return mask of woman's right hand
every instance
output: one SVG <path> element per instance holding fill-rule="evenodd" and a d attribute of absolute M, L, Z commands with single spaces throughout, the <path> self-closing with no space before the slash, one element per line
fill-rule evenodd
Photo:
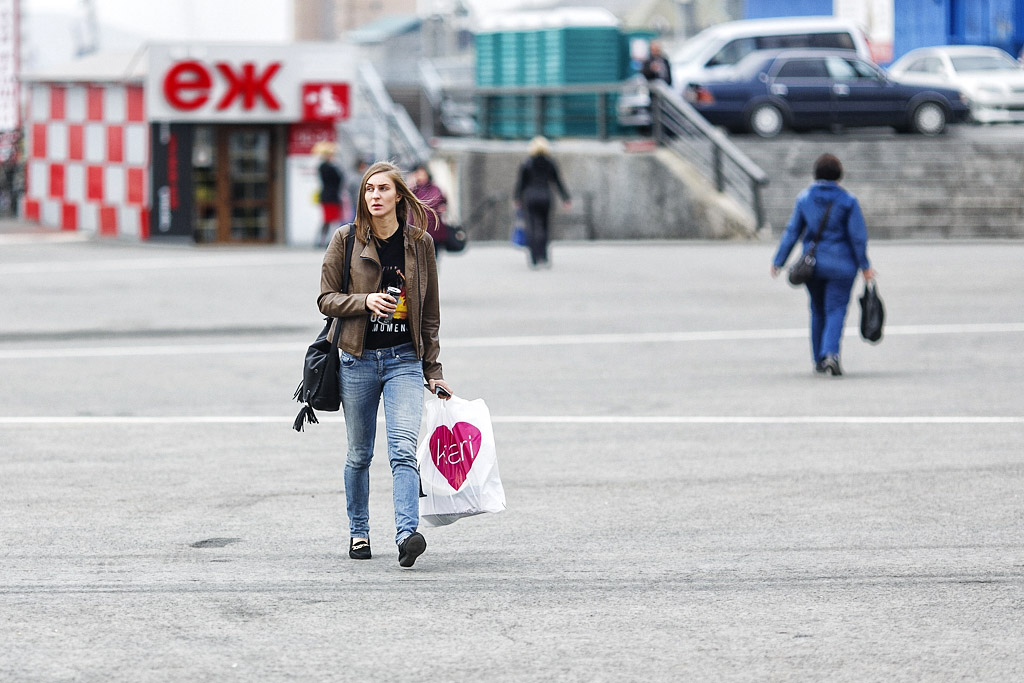
<path fill-rule="evenodd" d="M 861 272 L 865 282 L 870 282 L 875 278 L 876 274 L 875 270 L 869 267 Z"/>
<path fill-rule="evenodd" d="M 382 293 L 372 293 L 367 295 L 365 304 L 368 311 L 372 314 L 384 317 L 390 316 L 395 310 L 397 306 L 397 302 L 389 295 Z"/>

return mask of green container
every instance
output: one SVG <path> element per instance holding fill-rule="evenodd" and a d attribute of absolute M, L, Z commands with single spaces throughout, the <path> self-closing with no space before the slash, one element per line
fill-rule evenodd
<path fill-rule="evenodd" d="M 546 86 L 617 83 L 622 80 L 629 64 L 628 43 L 619 29 L 613 26 L 577 26 L 573 25 L 529 30 L 503 30 L 476 34 L 477 85 L 483 87 L 524 86 Z M 600 133 L 597 110 L 599 96 L 587 94 L 546 96 L 543 101 L 543 130 L 537 130 L 538 100 L 533 97 L 509 95 L 484 98 L 480 106 L 485 107 L 485 134 L 490 137 L 514 139 L 543 134 L 550 137 L 594 137 Z M 609 134 L 619 133 L 615 115 L 616 95 L 607 96 L 606 120 Z"/>

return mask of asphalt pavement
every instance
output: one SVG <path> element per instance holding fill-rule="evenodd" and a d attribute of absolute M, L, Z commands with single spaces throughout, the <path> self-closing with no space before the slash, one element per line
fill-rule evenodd
<path fill-rule="evenodd" d="M 1020 350 L 1024 333 L 1024 242 L 871 242 L 870 248 L 889 318 L 882 343 L 869 346 L 850 329 L 843 348 L 844 377 L 814 377 L 807 343 L 805 294 L 767 275 L 774 244 L 766 242 L 556 242 L 551 270 L 530 271 L 524 253 L 506 244 L 478 244 L 441 260 L 442 362 L 457 395 L 488 401 L 509 509 L 424 531 L 429 547 L 412 570 L 400 570 L 392 541 L 390 475 L 381 443 L 371 473 L 371 562 L 348 560 L 343 483 L 344 424 L 336 413 L 298 434 L 291 429 L 304 349 L 323 325 L 315 305 L 321 255 L 312 249 L 139 245 L 3 225 L 0 243 L 0 681 L 1018 681 L 1024 673 L 1024 411 Z"/>

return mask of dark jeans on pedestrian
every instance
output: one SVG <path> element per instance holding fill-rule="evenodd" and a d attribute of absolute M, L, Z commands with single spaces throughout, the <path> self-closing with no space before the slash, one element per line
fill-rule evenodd
<path fill-rule="evenodd" d="M 831 279 L 813 278 L 805 284 L 808 290 L 811 319 L 811 342 L 813 358 L 816 363 L 829 356 L 839 356 L 845 318 L 855 277 Z"/>
<path fill-rule="evenodd" d="M 531 198 L 525 203 L 526 213 L 526 226 L 528 235 L 531 261 L 534 265 L 542 264 L 548 262 L 549 221 L 551 209 L 551 203 L 550 198 L 545 199 L 539 198 Z"/>

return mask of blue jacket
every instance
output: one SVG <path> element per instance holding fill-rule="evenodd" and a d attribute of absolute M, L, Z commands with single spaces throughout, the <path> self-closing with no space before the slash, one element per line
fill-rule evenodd
<path fill-rule="evenodd" d="M 858 271 L 870 268 L 870 263 L 866 254 L 867 236 L 866 225 L 857 199 L 834 181 L 818 180 L 799 195 L 792 214 L 773 260 L 774 266 L 781 268 L 785 263 L 798 239 L 802 239 L 804 249 L 812 241 L 829 202 L 833 203 L 829 219 L 822 232 L 816 253 L 815 277 L 825 279 L 855 278 Z"/>

